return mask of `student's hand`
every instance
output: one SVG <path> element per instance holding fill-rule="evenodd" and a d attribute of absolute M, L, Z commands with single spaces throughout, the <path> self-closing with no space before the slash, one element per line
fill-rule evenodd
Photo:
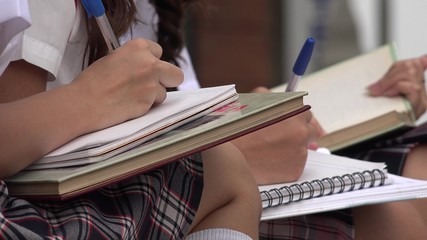
<path fill-rule="evenodd" d="M 297 180 L 301 175 L 306 163 L 308 144 L 313 143 L 312 147 L 315 146 L 314 141 L 317 131 L 313 125 L 311 125 L 312 115 L 309 110 L 288 119 L 236 139 L 232 141 L 240 150 L 246 158 L 258 184 L 269 184 L 283 182 L 289 182 Z M 269 92 L 264 88 L 258 88 L 255 92 Z"/>
<path fill-rule="evenodd" d="M 322 136 L 326 134 L 326 132 L 322 127 L 315 117 L 314 114 L 308 124 L 313 128 L 315 133 L 314 134 L 314 140 L 310 141 L 309 146 L 308 144 L 308 149 L 315 150 L 319 147 L 315 141 L 317 138 Z"/>
<path fill-rule="evenodd" d="M 426 111 L 427 103 L 424 73 L 427 68 L 427 56 L 420 56 L 422 57 L 399 61 L 393 64 L 386 74 L 378 81 L 367 88 L 372 96 L 385 96 L 392 97 L 402 95 L 406 96 L 413 108 L 417 117 L 421 116 Z"/>
<path fill-rule="evenodd" d="M 152 105 L 163 102 L 166 96 L 166 87 L 177 87 L 183 80 L 183 74 L 180 69 L 159 59 L 162 53 L 160 46 L 153 42 L 140 39 L 131 41 L 105 57 L 100 59 L 86 69 L 70 84 L 64 85 L 45 92 L 47 72 L 24 61 L 12 62 L 0 77 L 0 86 L 1 90 L 0 102 L 9 102 L 1 105 L 0 111 L 4 112 L 0 131 L 5 141 L 0 141 L 0 149 L 4 150 L 0 159 L 0 178 L 14 174 L 49 152 L 74 138 L 83 134 L 101 129 L 142 115 L 148 111 Z"/>
<path fill-rule="evenodd" d="M 89 107 L 91 112 L 96 115 L 95 119 L 101 121 L 99 128 L 106 127 L 133 118 L 138 117 L 144 114 L 155 104 L 162 103 L 166 97 L 166 87 L 177 87 L 183 80 L 183 73 L 179 68 L 169 63 L 159 60 L 162 53 L 162 48 L 156 43 L 142 39 L 133 40 L 106 56 L 100 59 L 86 69 L 74 82 L 83 98 L 82 99 L 91 99 L 85 103 Z"/>

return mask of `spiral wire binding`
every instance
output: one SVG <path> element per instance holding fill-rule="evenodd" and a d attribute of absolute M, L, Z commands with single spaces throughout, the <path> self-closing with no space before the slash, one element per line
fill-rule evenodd
<path fill-rule="evenodd" d="M 341 176 L 336 176 L 329 178 L 324 178 L 320 180 L 316 179 L 309 182 L 308 181 L 297 184 L 293 184 L 289 186 L 285 186 L 278 188 L 271 189 L 267 191 L 260 191 L 263 208 L 265 208 L 298 201 L 311 198 L 340 193 L 374 187 L 375 186 L 383 186 L 387 177 L 383 171 L 378 169 L 371 170 L 373 171 L 368 170 L 361 172 L 357 172 L 350 174 L 345 174 Z"/>

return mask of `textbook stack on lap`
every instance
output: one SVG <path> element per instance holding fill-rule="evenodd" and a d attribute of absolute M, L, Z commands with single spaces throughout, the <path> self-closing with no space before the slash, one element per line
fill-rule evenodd
<path fill-rule="evenodd" d="M 226 85 L 222 86 L 185 91 L 169 92 L 166 99 L 162 104 L 155 106 L 143 116 L 102 130 L 81 136 L 60 147 L 38 161 L 31 165 L 28 169 L 41 169 L 59 167 L 67 167 L 97 162 L 121 153 L 153 138 L 191 121 L 237 100 L 238 96 L 234 85 Z"/>
<path fill-rule="evenodd" d="M 140 118 L 99 131 L 82 136 L 59 148 L 28 168 L 5 180 L 11 195 L 27 198 L 50 199 L 66 199 L 156 168 L 194 153 L 217 145 L 300 113 L 309 109 L 309 105 L 304 105 L 303 98 L 306 92 L 280 93 L 255 93 L 237 94 L 234 85 L 224 86 L 187 91 L 170 92 L 164 103 L 151 109 L 148 113 Z"/>
<path fill-rule="evenodd" d="M 427 198 L 427 181 L 418 180 L 402 177 L 387 173 L 386 165 L 382 163 L 376 163 L 358 160 L 331 154 L 327 154 L 309 150 L 306 166 L 302 175 L 298 181 L 290 183 L 259 186 L 263 207 L 262 220 L 267 220 L 290 217 L 349 208 L 365 205 L 423 198 Z"/>
<path fill-rule="evenodd" d="M 368 53 L 344 61 L 303 77 L 298 87 L 298 91 L 307 91 L 308 95 L 305 99 L 306 104 L 311 105 L 313 114 L 327 133 L 326 135 L 318 139 L 318 145 L 327 148 L 332 152 L 344 151 L 356 146 L 360 148 L 375 141 L 390 137 L 411 129 L 416 125 L 415 116 L 409 102 L 405 97 L 372 97 L 368 95 L 367 87 L 381 78 L 397 58 L 395 44 L 388 44 Z M 283 91 L 286 86 L 278 86 L 272 91 Z"/>

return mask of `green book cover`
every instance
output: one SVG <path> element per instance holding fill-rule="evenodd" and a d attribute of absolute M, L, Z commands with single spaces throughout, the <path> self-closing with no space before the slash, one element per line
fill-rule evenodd
<path fill-rule="evenodd" d="M 310 108 L 304 105 L 303 98 L 307 92 L 295 92 L 293 93 L 255 93 L 239 94 L 239 100 L 175 129 L 168 132 L 118 155 L 109 154 L 101 161 L 79 167 L 23 171 L 5 180 L 8 185 L 10 194 L 23 197 L 63 199 L 75 196 L 160 166 L 196 152 L 209 148 L 237 137 L 285 119 Z"/>

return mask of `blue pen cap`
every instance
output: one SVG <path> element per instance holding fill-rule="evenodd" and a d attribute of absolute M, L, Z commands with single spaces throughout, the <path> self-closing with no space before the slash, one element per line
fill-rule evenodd
<path fill-rule="evenodd" d="M 309 37 L 305 42 L 300 52 L 293 68 L 293 73 L 299 76 L 305 75 L 304 74 L 309 63 L 314 48 L 315 42 L 314 38 Z"/>
<path fill-rule="evenodd" d="M 103 4 L 101 0 L 82 0 L 82 3 L 89 17 L 95 16 L 93 17 L 99 17 L 105 14 L 105 9 Z"/>

